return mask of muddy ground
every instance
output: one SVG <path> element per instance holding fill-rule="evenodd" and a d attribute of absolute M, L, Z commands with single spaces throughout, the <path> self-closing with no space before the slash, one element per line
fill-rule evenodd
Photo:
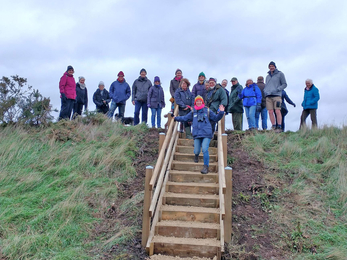
<path fill-rule="evenodd" d="M 277 237 L 274 236 L 272 230 L 277 228 L 270 218 L 271 210 L 267 207 L 267 203 L 273 199 L 273 191 L 276 187 L 266 185 L 263 178 L 266 170 L 261 162 L 252 157 L 243 147 L 241 141 L 245 134 L 236 134 L 232 132 L 228 132 L 228 163 L 233 169 L 233 222 L 232 226 L 233 230 L 232 242 L 226 246 L 224 259 L 238 259 L 242 260 L 255 259 L 286 259 L 285 253 L 282 249 L 275 246 Z M 144 190 L 145 165 L 154 165 L 158 155 L 158 146 L 159 132 L 152 128 L 147 135 L 143 137 L 139 146 L 140 148 L 134 165 L 136 168 L 138 177 L 123 186 L 120 198 L 115 204 L 116 208 L 126 200 Z M 139 232 L 134 240 L 122 245 L 115 245 L 107 252 L 99 252 L 100 258 L 105 260 L 116 259 L 145 259 L 147 255 L 141 247 L 141 233 Z M 95 237 L 110 229 L 114 225 L 121 222 L 124 226 L 142 226 L 142 214 L 135 220 L 129 220 L 126 215 L 118 214 L 116 211 L 111 214 L 106 212 L 101 222 L 95 229 L 94 233 Z M 126 253 L 123 252 L 126 246 Z M 142 203 L 138 207 L 142 207 Z"/>

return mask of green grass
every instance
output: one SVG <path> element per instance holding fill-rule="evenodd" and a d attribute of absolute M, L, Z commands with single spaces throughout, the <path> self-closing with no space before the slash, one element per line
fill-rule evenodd
<path fill-rule="evenodd" d="M 123 241 L 129 239 L 138 231 L 139 227 L 135 226 L 126 230 L 122 225 L 117 228 L 123 230 L 115 239 L 105 236 L 91 240 L 91 232 L 100 219 L 96 216 L 104 213 L 117 198 L 118 192 L 116 183 L 122 183 L 134 178 L 136 174 L 133 162 L 137 150 L 136 144 L 147 130 L 146 126 L 127 127 L 105 121 L 98 125 L 75 122 L 59 122 L 45 129 L 23 129 L 11 127 L 0 129 L 0 250 L 9 259 L 92 259 L 90 249 L 97 247 L 108 247 L 114 240 Z M 141 212 L 128 201 L 128 206 L 123 206 L 125 213 L 135 217 Z M 144 194 L 140 193 L 136 196 L 139 201 Z M 95 207 L 88 206 L 91 201 Z"/>
<path fill-rule="evenodd" d="M 347 127 L 339 128 L 325 126 L 321 129 L 277 134 L 272 132 L 248 136 L 244 139 L 244 143 L 249 150 L 255 156 L 262 161 L 269 171 L 265 178 L 269 184 L 281 182 L 285 183 L 277 194 L 278 198 L 272 210 L 272 219 L 279 224 L 282 230 L 275 230 L 283 239 L 281 246 L 285 249 L 290 249 L 294 254 L 295 259 L 347 259 L 347 220 L 346 216 L 347 210 Z M 312 247 L 316 248 L 317 254 L 311 254 Z"/>

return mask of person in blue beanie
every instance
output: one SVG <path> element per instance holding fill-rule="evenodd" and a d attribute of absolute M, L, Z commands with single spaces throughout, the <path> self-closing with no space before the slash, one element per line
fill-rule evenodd
<path fill-rule="evenodd" d="M 161 128 L 161 112 L 162 110 L 165 106 L 165 101 L 164 92 L 160 82 L 160 79 L 157 75 L 154 79 L 154 84 L 149 90 L 147 98 L 147 105 L 151 110 L 152 115 L 151 116 L 151 120 L 152 128 L 155 128 L 155 120 L 157 116 L 157 128 Z"/>

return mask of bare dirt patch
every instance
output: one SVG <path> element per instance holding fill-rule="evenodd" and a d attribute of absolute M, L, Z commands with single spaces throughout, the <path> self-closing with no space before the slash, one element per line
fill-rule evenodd
<path fill-rule="evenodd" d="M 233 231 L 232 242 L 227 246 L 225 259 L 286 259 L 283 251 L 275 247 L 274 245 L 277 238 L 273 236 L 272 230 L 277 228 L 276 224 L 272 222 L 270 217 L 271 211 L 268 207 L 267 203 L 273 199 L 273 191 L 275 187 L 266 184 L 263 177 L 266 171 L 261 162 L 251 156 L 242 146 L 242 139 L 246 133 L 238 134 L 231 132 L 228 132 L 228 161 L 232 167 L 233 171 L 233 199 L 232 203 L 233 217 L 232 229 Z"/>

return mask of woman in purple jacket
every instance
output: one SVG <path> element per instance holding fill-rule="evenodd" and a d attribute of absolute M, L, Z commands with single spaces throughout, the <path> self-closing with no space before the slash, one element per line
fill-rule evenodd
<path fill-rule="evenodd" d="M 70 119 L 71 117 L 72 110 L 75 102 L 76 96 L 76 84 L 73 76 L 74 70 L 72 66 L 68 66 L 66 71 L 61 78 L 59 83 L 59 87 L 61 96 L 61 109 L 59 117 L 59 120 L 64 119 Z"/>
<path fill-rule="evenodd" d="M 166 107 L 165 106 L 165 102 L 164 93 L 163 89 L 160 84 L 160 79 L 157 75 L 154 79 L 154 84 L 149 90 L 147 98 L 147 106 L 152 109 L 151 110 L 152 115 L 151 118 L 152 128 L 155 128 L 155 117 L 157 117 L 157 128 L 161 128 L 161 114 L 162 108 Z"/>

